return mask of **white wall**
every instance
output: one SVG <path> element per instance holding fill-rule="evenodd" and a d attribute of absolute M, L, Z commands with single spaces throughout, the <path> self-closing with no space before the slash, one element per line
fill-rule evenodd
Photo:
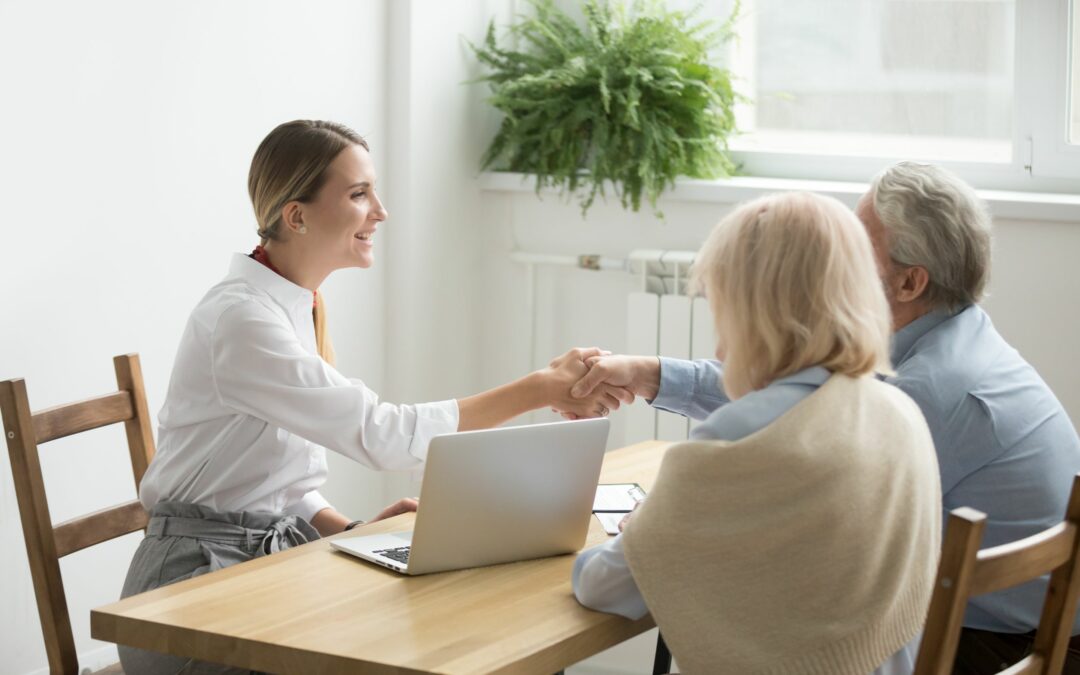
<path fill-rule="evenodd" d="M 465 40 L 480 42 L 490 18 L 507 14 L 510 3 L 506 0 L 448 3 L 435 0 L 390 3 L 388 110 L 393 111 L 386 121 L 393 153 L 387 165 L 384 192 L 391 217 L 384 229 L 386 246 L 386 334 L 389 340 L 385 354 L 388 375 L 382 394 L 391 401 L 410 402 L 459 398 L 477 392 L 483 379 L 477 365 L 491 356 L 482 352 L 487 312 L 481 301 L 483 278 L 476 272 L 484 263 L 483 231 L 479 225 L 483 195 L 477 183 L 479 160 L 496 115 L 482 103 L 487 89 L 466 83 L 480 74 Z M 387 476 L 387 499 L 418 494 L 419 476 Z M 518 364 L 504 376 L 508 379 L 524 375 L 526 364 Z"/>
<path fill-rule="evenodd" d="M 177 343 L 188 313 L 206 289 L 224 275 L 232 251 L 249 251 L 257 242 L 245 185 L 248 165 L 259 140 L 278 123 L 297 118 L 327 118 L 347 123 L 370 139 L 377 167 L 386 159 L 386 2 L 345 0 L 148 3 L 137 0 L 82 2 L 0 0 L 0 205 L 0 378 L 25 377 L 34 409 L 105 392 L 115 386 L 110 357 L 123 352 L 141 353 L 151 411 L 155 416 L 162 403 Z M 119 426 L 44 446 L 42 460 L 53 517 L 58 521 L 135 496 Z M 6 454 L 0 454 L 0 537 L 6 544 L 0 566 L 0 673 L 37 673 L 46 663 Z M 325 289 L 342 370 L 380 387 L 383 383 L 383 261 L 374 270 L 339 272 Z M 116 600 L 137 535 L 67 557 L 62 565 L 78 646 L 90 667 L 109 654 L 92 654 L 103 645 L 89 640 L 89 608 Z M 331 458 L 332 479 L 325 492 L 343 510 L 365 518 L 383 501 L 381 483 L 364 470 Z"/>
<path fill-rule="evenodd" d="M 583 221 L 576 202 L 568 202 L 546 191 L 540 200 L 530 192 L 489 191 L 485 192 L 483 302 L 487 312 L 482 350 L 493 357 L 480 363 L 485 384 L 499 382 L 528 360 L 527 272 L 523 265 L 509 261 L 507 252 L 514 249 L 553 254 L 598 253 L 622 259 L 632 249 L 696 250 L 713 224 L 731 208 L 731 204 L 662 199 L 661 206 L 667 221 L 658 221 L 646 207 L 638 214 L 622 211 L 616 204 L 596 204 Z M 1080 250 L 1080 223 L 1013 219 L 995 221 L 994 257 L 989 297 L 984 304 L 1001 333 L 1036 367 L 1062 401 L 1073 420 L 1080 421 L 1080 367 L 1071 348 L 1080 340 L 1080 315 L 1071 310 L 1080 294 L 1080 276 L 1075 273 L 1075 253 Z M 547 358 L 574 345 L 594 345 L 620 352 L 625 344 L 626 293 L 639 287 L 637 279 L 619 272 L 595 272 L 573 268 L 541 267 L 537 273 L 537 358 Z M 622 443 L 621 412 L 613 414 L 612 444 Z"/>

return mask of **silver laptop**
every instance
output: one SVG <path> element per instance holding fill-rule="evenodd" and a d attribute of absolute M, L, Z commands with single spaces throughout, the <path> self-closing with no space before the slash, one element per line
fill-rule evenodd
<path fill-rule="evenodd" d="M 588 529 L 609 428 L 608 419 L 592 419 L 448 434 L 434 437 L 430 443 L 413 532 L 381 534 L 331 540 L 331 547 L 405 574 L 415 575 L 537 558 L 576 551 L 583 546 Z"/>

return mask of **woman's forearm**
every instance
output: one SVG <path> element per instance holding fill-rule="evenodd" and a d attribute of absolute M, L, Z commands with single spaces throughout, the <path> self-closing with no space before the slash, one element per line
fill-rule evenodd
<path fill-rule="evenodd" d="M 549 405 L 552 396 L 548 388 L 549 384 L 540 370 L 515 381 L 475 395 L 458 400 L 459 414 L 459 432 L 494 427 L 529 411 Z"/>
<path fill-rule="evenodd" d="M 323 537 L 342 532 L 351 521 L 344 515 L 332 508 L 325 508 L 316 513 L 312 518 L 310 523 L 319 533 Z"/>

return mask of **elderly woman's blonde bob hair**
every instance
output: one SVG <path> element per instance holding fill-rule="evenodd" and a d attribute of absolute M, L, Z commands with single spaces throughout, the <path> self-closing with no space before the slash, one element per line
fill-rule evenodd
<path fill-rule="evenodd" d="M 732 400 L 810 366 L 822 366 L 835 373 L 858 376 L 873 372 L 891 373 L 888 352 L 891 329 L 889 310 L 867 233 L 855 215 L 838 200 L 810 193 L 790 193 L 765 196 L 737 207 L 712 230 L 691 270 L 691 288 L 708 296 L 719 339 L 717 354 L 724 361 L 723 378 L 725 391 Z"/>

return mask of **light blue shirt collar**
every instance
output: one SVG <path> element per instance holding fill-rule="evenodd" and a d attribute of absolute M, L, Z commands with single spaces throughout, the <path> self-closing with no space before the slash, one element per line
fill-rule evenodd
<path fill-rule="evenodd" d="M 905 360 L 915 343 L 925 335 L 945 321 L 968 308 L 964 307 L 956 311 L 941 309 L 934 310 L 918 318 L 894 333 L 892 340 L 891 359 L 895 367 Z"/>
<path fill-rule="evenodd" d="M 817 386 L 821 386 L 830 378 L 832 374 L 829 370 L 822 366 L 812 366 L 792 374 L 774 381 L 767 386 L 772 386 L 780 384 L 799 384 Z"/>

